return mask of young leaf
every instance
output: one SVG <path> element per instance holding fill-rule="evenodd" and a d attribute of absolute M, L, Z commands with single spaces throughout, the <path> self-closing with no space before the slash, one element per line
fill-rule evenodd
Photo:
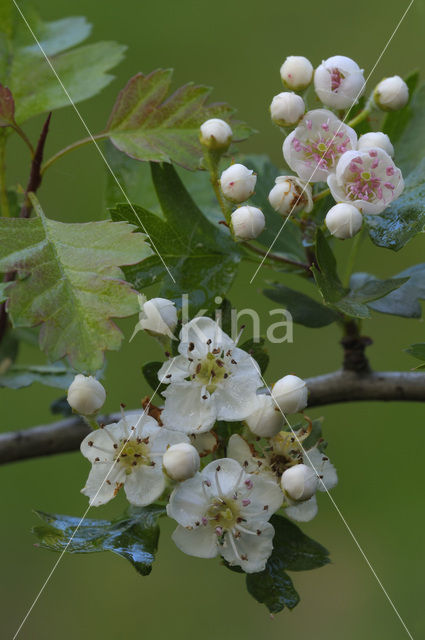
<path fill-rule="evenodd" d="M 124 269 L 127 278 L 141 293 L 148 286 L 159 280 L 163 280 L 160 296 L 174 300 L 179 307 L 182 303 L 182 294 L 189 293 L 191 314 L 202 308 L 213 308 L 215 297 L 226 293 L 233 281 L 241 254 L 240 250 L 227 233 L 212 225 L 202 214 L 186 190 L 172 165 L 166 164 L 162 165 L 152 164 L 152 175 L 164 219 L 135 205 L 136 216 L 128 205 L 118 205 L 111 212 L 112 220 L 126 220 L 147 231 L 157 253 L 136 266 Z M 174 283 L 165 270 L 160 255 L 175 278 Z M 142 227 L 138 218 L 142 221 Z"/>
<path fill-rule="evenodd" d="M 312 328 L 318 328 L 326 326 L 334 322 L 338 319 L 338 315 L 333 311 L 304 294 L 278 283 L 273 283 L 273 289 L 267 289 L 263 291 L 264 295 L 274 301 L 280 304 L 289 311 L 294 322 Z"/>
<path fill-rule="evenodd" d="M 172 73 L 171 69 L 164 70 L 160 69 L 146 75 L 139 73 L 132 77 L 118 96 L 106 127 L 106 131 L 114 145 L 123 152 L 137 160 L 159 162 L 173 162 L 191 170 L 200 169 L 200 161 L 203 155 L 203 150 L 199 138 L 199 128 L 204 121 L 211 118 L 223 118 L 232 125 L 235 141 L 245 139 L 252 132 L 248 127 L 232 123 L 233 110 L 226 104 L 205 104 L 211 92 L 210 88 L 190 83 L 180 88 L 169 96 Z"/>
<path fill-rule="evenodd" d="M 151 505 L 143 508 L 132 508 L 128 517 L 116 521 L 85 519 L 80 523 L 80 518 L 63 515 L 53 515 L 38 511 L 34 512 L 47 524 L 36 526 L 32 530 L 38 539 L 40 547 L 58 552 L 65 550 L 69 553 L 89 553 L 105 551 L 111 551 L 128 560 L 141 575 L 147 575 L 151 572 L 159 537 L 158 519 L 165 513 L 165 507 L 157 505 Z"/>
<path fill-rule="evenodd" d="M 35 382 L 48 386 L 56 388 L 67 389 L 73 380 L 76 372 L 59 363 L 55 365 L 13 365 L 4 373 L 0 375 L 0 387 L 7 387 L 13 389 L 19 389 L 30 385 Z"/>
<path fill-rule="evenodd" d="M 121 341 L 121 333 L 111 320 L 112 317 L 125 317 L 138 311 L 137 294 L 121 279 L 122 273 L 118 266 L 125 264 L 133 264 L 151 254 L 142 234 L 132 234 L 134 227 L 125 223 L 115 223 L 108 221 L 72 224 L 67 224 L 47 219 L 36 202 L 37 217 L 29 219 L 0 219 L 0 272 L 17 271 L 18 277 L 6 290 L 8 297 L 8 311 L 15 327 L 30 327 L 42 324 L 39 337 L 40 346 L 52 362 L 68 355 L 73 368 L 93 373 L 102 366 L 104 349 L 118 349 Z"/>

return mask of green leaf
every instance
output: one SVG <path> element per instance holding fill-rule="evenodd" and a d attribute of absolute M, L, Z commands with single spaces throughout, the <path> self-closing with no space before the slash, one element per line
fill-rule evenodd
<path fill-rule="evenodd" d="M 348 292 L 343 286 L 337 273 L 336 259 L 322 231 L 318 228 L 316 238 L 316 245 L 315 249 L 317 262 L 319 269 L 314 268 L 314 274 L 326 302 L 337 302 Z"/>
<path fill-rule="evenodd" d="M 252 132 L 247 126 L 232 122 L 233 110 L 226 104 L 205 104 L 211 92 L 210 88 L 189 83 L 169 95 L 172 76 L 172 69 L 159 69 L 147 75 L 139 73 L 132 77 L 118 96 L 107 124 L 106 131 L 114 145 L 129 156 L 141 161 L 166 162 L 173 162 L 191 170 L 200 169 L 200 162 L 203 155 L 203 150 L 199 138 L 199 128 L 204 121 L 211 118 L 223 118 L 232 125 L 235 141 L 245 139 Z"/>
<path fill-rule="evenodd" d="M 6 282 L 2 282 L 4 283 L 0 283 L 0 303 L 6 302 L 7 298 L 6 290 L 7 286 L 11 283 Z"/>
<path fill-rule="evenodd" d="M 383 313 L 406 317 L 420 318 L 422 314 L 421 305 L 419 301 L 425 299 L 425 263 L 421 263 L 405 270 L 398 274 L 394 279 L 409 279 L 398 288 L 378 300 L 369 303 L 368 306 L 374 310 Z M 364 273 L 356 273 L 352 275 L 350 282 L 352 289 L 357 289 L 366 283 L 372 281 L 377 281 L 376 277 L 370 274 Z"/>
<path fill-rule="evenodd" d="M 381 215 L 365 216 L 366 222 L 370 237 L 376 245 L 397 251 L 404 247 L 408 241 L 418 234 L 425 231 L 425 157 L 421 162 L 407 177 L 405 181 L 405 188 L 400 197 L 393 202 Z"/>
<path fill-rule="evenodd" d="M 35 512 L 46 524 L 35 526 L 32 531 L 38 539 L 40 547 L 58 552 L 79 553 L 89 553 L 105 551 L 110 551 L 128 560 L 141 575 L 148 575 L 151 571 L 158 544 L 159 534 L 158 518 L 165 513 L 165 507 L 157 505 L 151 505 L 143 508 L 132 508 L 128 517 L 116 521 L 83 519 L 64 515 L 52 515 L 39 511 Z"/>
<path fill-rule="evenodd" d="M 34 12 L 29 12 L 27 17 L 43 48 L 72 99 L 76 103 L 93 96 L 110 83 L 113 77 L 106 72 L 119 63 L 123 58 L 125 47 L 112 42 L 101 42 L 71 49 L 89 36 L 92 27 L 81 17 L 71 17 L 48 23 L 44 23 Z M 70 101 L 23 21 L 11 19 L 8 23 L 0 24 L 0 51 L 4 52 L 0 65 L 0 81 L 11 89 L 16 105 L 16 121 L 20 123 L 36 115 L 69 105 Z M 3 11 L 10 10 L 4 5 Z"/>
<path fill-rule="evenodd" d="M 145 378 L 152 390 L 158 392 L 156 393 L 161 394 L 167 387 L 165 383 L 158 386 L 159 384 L 158 372 L 164 363 L 162 362 L 149 362 L 144 364 L 142 368 L 142 372 Z"/>
<path fill-rule="evenodd" d="M 274 301 L 280 304 L 289 311 L 294 322 L 312 328 L 317 328 L 326 326 L 334 322 L 338 319 L 338 315 L 330 309 L 317 302 L 308 296 L 304 294 L 289 288 L 282 284 L 274 283 L 272 289 L 267 289 L 263 291 L 264 295 Z"/>
<path fill-rule="evenodd" d="M 419 360 L 423 361 L 423 363 L 414 369 L 425 369 L 425 343 L 414 343 L 408 349 L 403 350 Z"/>
<path fill-rule="evenodd" d="M 29 386 L 35 382 L 37 382 L 47 386 L 56 388 L 67 389 L 73 380 L 76 373 L 62 364 L 55 365 L 14 365 L 9 368 L 6 373 L 0 375 L 0 387 L 7 387 L 13 389 L 17 389 Z"/>
<path fill-rule="evenodd" d="M 422 85 L 414 94 L 409 104 L 401 111 L 404 113 L 405 121 L 396 132 L 395 149 L 395 157 L 398 165 L 402 170 L 405 175 L 413 171 L 425 156 L 425 85 Z"/>
<path fill-rule="evenodd" d="M 265 372 L 269 363 L 269 356 L 265 347 L 265 338 L 261 337 L 258 342 L 253 339 L 248 340 L 241 345 L 240 344 L 240 348 L 247 352 L 255 359 L 258 364 L 260 368 L 261 373 L 263 376 Z"/>
<path fill-rule="evenodd" d="M 301 231 L 290 218 L 281 231 L 284 220 L 270 205 L 268 199 L 269 192 L 273 187 L 277 176 L 282 175 L 282 171 L 275 167 L 267 155 L 253 155 L 243 155 L 238 160 L 257 173 L 257 180 L 255 192 L 249 202 L 262 209 L 266 219 L 265 231 L 255 240 L 268 249 L 273 242 L 272 253 L 301 262 L 305 262 L 305 250 L 303 246 Z M 285 270 L 293 270 L 292 266 Z"/>
<path fill-rule="evenodd" d="M 399 163 L 398 152 L 398 143 L 406 129 L 413 116 L 413 111 L 411 103 L 419 80 L 419 71 L 415 70 L 404 79 L 409 89 L 409 101 L 402 109 L 395 111 L 388 112 L 383 120 L 382 131 L 389 136 L 393 145 L 396 145 L 397 153 L 397 160 Z"/>
<path fill-rule="evenodd" d="M 140 207 L 135 206 L 136 217 L 131 206 L 120 204 L 110 212 L 112 219 L 129 221 L 148 233 L 150 242 L 156 253 L 139 264 L 125 269 L 126 278 L 141 292 L 148 286 L 159 280 L 163 281 L 160 295 L 173 300 L 180 307 L 182 303 L 182 294 L 189 294 L 189 308 L 191 316 L 201 308 L 214 309 L 214 300 L 217 295 L 224 296 L 232 284 L 241 255 L 240 249 L 227 232 L 218 227 L 214 227 L 203 215 L 184 187 L 173 166 L 152 164 L 152 175 L 164 218 L 162 218 Z M 167 273 L 160 257 L 161 256 L 175 280 L 174 283 Z"/>
<path fill-rule="evenodd" d="M 320 567 L 330 562 L 329 553 L 324 547 L 307 536 L 294 524 L 282 516 L 275 515 L 270 519 L 275 529 L 275 535 L 273 541 L 273 551 L 267 563 L 265 570 L 261 572 L 247 575 L 246 580 L 248 590 L 256 600 L 266 605 L 271 613 L 276 613 L 282 610 L 285 606 L 292 610 L 299 602 L 299 597 L 290 579 L 284 570 L 297 571 L 309 570 Z"/>
<path fill-rule="evenodd" d="M 18 277 L 7 289 L 8 301 L 8 312 L 15 327 L 29 327 L 42 324 L 39 337 L 40 346 L 47 354 L 50 360 L 55 361 L 67 354 L 74 369 L 94 372 L 102 366 L 104 349 L 118 349 L 122 338 L 121 332 L 111 321 L 111 317 L 125 317 L 137 312 L 139 307 L 136 293 L 123 281 L 119 265 L 136 263 L 151 253 L 141 234 L 132 234 L 134 227 L 125 223 L 115 223 L 108 221 L 72 224 L 63 223 L 47 219 L 36 202 L 37 217 L 29 219 L 0 219 L 0 272 L 17 271 Z"/>

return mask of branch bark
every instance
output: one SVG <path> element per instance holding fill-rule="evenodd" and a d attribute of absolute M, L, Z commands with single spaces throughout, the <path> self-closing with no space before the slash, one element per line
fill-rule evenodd
<path fill-rule="evenodd" d="M 306 380 L 309 390 L 309 408 L 331 404 L 361 401 L 412 401 L 425 402 L 425 372 L 377 372 L 362 374 L 350 371 L 337 371 Z M 78 450 L 82 440 L 91 430 L 79 417 L 75 416 L 52 423 L 18 431 L 0 434 L 0 464 L 37 457 Z M 105 424 L 117 421 L 121 418 L 121 413 L 99 416 L 98 421 Z"/>

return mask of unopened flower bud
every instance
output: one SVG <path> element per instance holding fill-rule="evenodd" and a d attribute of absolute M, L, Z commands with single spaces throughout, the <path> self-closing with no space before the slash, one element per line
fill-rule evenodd
<path fill-rule="evenodd" d="M 265 225 L 265 217 L 261 210 L 252 206 L 246 205 L 236 209 L 231 216 L 232 225 L 236 237 L 242 240 L 254 239 L 254 238 L 258 237 L 263 230 Z"/>
<path fill-rule="evenodd" d="M 313 469 L 303 463 L 297 464 L 284 471 L 281 478 L 281 487 L 285 494 L 291 499 L 297 501 L 304 501 L 309 499 L 316 493 L 318 486 L 318 478 Z"/>
<path fill-rule="evenodd" d="M 374 99 L 379 108 L 385 111 L 390 111 L 402 109 L 407 103 L 409 98 L 409 93 L 408 86 L 402 78 L 398 76 L 393 76 L 382 80 L 375 89 L 374 94 Z"/>
<path fill-rule="evenodd" d="M 358 144 L 357 148 L 360 150 L 368 149 L 377 147 L 383 149 L 390 157 L 394 157 L 394 148 L 392 144 L 388 135 L 382 132 L 371 132 L 361 135 L 358 140 Z"/>
<path fill-rule="evenodd" d="M 282 81 L 287 88 L 297 91 L 303 90 L 309 86 L 312 80 L 313 74 L 313 67 L 310 61 L 306 58 L 302 56 L 288 56 L 280 69 L 280 73 Z"/>
<path fill-rule="evenodd" d="M 284 418 L 270 395 L 261 394 L 257 396 L 258 400 L 258 409 L 245 419 L 245 420 L 250 430 L 256 435 L 262 437 L 272 437 L 278 433 L 282 428 L 284 424 Z"/>
<path fill-rule="evenodd" d="M 224 195 L 229 201 L 237 203 L 244 202 L 250 198 L 254 192 L 257 176 L 253 171 L 241 164 L 233 164 L 221 174 L 220 181 L 221 188 Z"/>
<path fill-rule="evenodd" d="M 188 443 L 179 443 L 169 447 L 163 457 L 163 466 L 168 476 L 172 479 L 178 481 L 183 481 L 194 476 L 200 467 L 200 457 L 195 447 Z"/>
<path fill-rule="evenodd" d="M 232 129 L 226 122 L 220 119 L 209 119 L 202 124 L 200 128 L 200 140 L 202 144 L 211 149 L 216 150 L 221 150 L 225 151 L 230 145 L 232 137 Z"/>
<path fill-rule="evenodd" d="M 307 406 L 307 402 L 308 390 L 305 381 L 294 375 L 286 375 L 275 383 L 272 389 L 272 396 L 279 407 L 284 414 L 293 414 L 299 412 Z"/>
<path fill-rule="evenodd" d="M 283 216 L 296 213 L 301 210 L 308 212 L 312 211 L 313 205 L 312 192 L 310 184 L 295 176 L 278 176 L 275 181 L 275 185 L 270 192 L 268 197 L 271 207 Z"/>
<path fill-rule="evenodd" d="M 302 97 L 292 92 L 282 92 L 275 96 L 274 96 L 270 106 L 271 119 L 278 125 L 283 127 L 297 124 L 305 112 L 305 104 Z"/>
<path fill-rule="evenodd" d="M 363 72 L 353 60 L 345 56 L 336 55 L 326 60 L 316 69 L 314 77 L 314 84 L 316 93 L 319 98 L 325 105 L 339 109 L 345 109 L 352 106 L 358 99 L 363 92 L 365 87 L 365 83 Z"/>
<path fill-rule="evenodd" d="M 163 336 L 173 337 L 173 332 L 177 324 L 177 312 L 174 302 L 163 298 L 154 298 L 148 301 L 145 295 L 139 295 L 139 302 L 141 309 L 139 316 L 139 321 L 136 325 L 132 337 L 140 330 L 142 329 L 157 338 Z"/>
<path fill-rule="evenodd" d="M 87 377 L 81 374 L 77 374 L 68 389 L 67 400 L 72 409 L 78 413 L 85 416 L 90 416 L 96 413 L 104 404 L 106 397 L 106 393 L 104 387 L 98 380 L 91 376 Z"/>
<path fill-rule="evenodd" d="M 358 233 L 362 226 L 363 218 L 361 213 L 355 206 L 348 203 L 338 203 L 329 210 L 325 219 L 325 224 L 332 235 L 340 239 L 346 239 L 354 237 Z"/>

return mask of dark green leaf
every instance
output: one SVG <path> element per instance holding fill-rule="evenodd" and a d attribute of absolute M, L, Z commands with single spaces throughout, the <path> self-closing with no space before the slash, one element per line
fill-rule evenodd
<path fill-rule="evenodd" d="M 211 93 L 210 88 L 189 83 L 168 96 L 173 73 L 171 69 L 165 70 L 159 69 L 147 75 L 139 73 L 132 77 L 120 93 L 114 106 L 106 128 L 112 142 L 116 147 L 128 155 L 138 160 L 160 162 L 173 162 L 191 170 L 199 169 L 203 151 L 199 138 L 199 128 L 204 121 L 211 118 L 221 118 L 231 123 L 235 140 L 245 139 L 252 131 L 244 125 L 234 124 L 232 120 L 233 110 L 226 104 L 205 104 Z"/>
<path fill-rule="evenodd" d="M 264 348 L 265 339 L 261 337 L 258 342 L 253 340 L 255 339 L 251 339 L 240 345 L 240 348 L 247 352 L 255 359 L 259 366 L 262 374 L 264 375 L 268 365 L 269 361 L 269 356 L 265 347 Z"/>
<path fill-rule="evenodd" d="M 39 546 L 46 549 L 61 552 L 65 550 L 69 553 L 90 553 L 104 551 L 111 551 L 127 559 L 141 575 L 148 575 L 151 571 L 158 543 L 159 533 L 158 519 L 165 513 L 165 506 L 151 505 L 143 508 L 132 508 L 128 517 L 116 521 L 83 519 L 64 515 L 52 515 L 39 511 L 35 512 L 46 524 L 34 527 L 33 532 L 40 542 Z"/>
<path fill-rule="evenodd" d="M 159 384 L 158 372 L 164 363 L 162 362 L 149 362 L 144 364 L 142 368 L 143 375 L 153 391 L 156 391 L 159 395 L 168 387 L 165 383 L 158 386 Z"/>
<path fill-rule="evenodd" d="M 62 396 L 58 398 L 50 404 L 50 410 L 52 414 L 57 415 L 61 415 L 65 417 L 69 417 L 73 415 L 73 411 L 69 404 L 67 400 L 67 396 Z"/>
<path fill-rule="evenodd" d="M 336 259 L 322 231 L 318 228 L 316 238 L 316 246 L 315 248 L 317 264 L 320 269 L 314 268 L 314 274 L 326 302 L 335 302 L 339 300 L 345 295 L 347 291 L 342 284 L 337 273 Z"/>
<path fill-rule="evenodd" d="M 134 227 L 125 223 L 116 223 L 109 221 L 69 224 L 47 219 L 36 202 L 37 216 L 30 219 L 0 218 L 0 272 L 17 271 L 19 277 L 7 287 L 9 315 L 15 327 L 43 326 L 40 331 L 40 346 L 48 355 L 51 362 L 68 355 L 74 369 L 94 372 L 102 366 L 104 349 L 118 349 L 122 338 L 121 331 L 111 322 L 111 317 L 125 317 L 138 311 L 137 295 L 123 279 L 119 265 L 136 263 L 151 253 L 141 234 L 133 232 Z"/>
<path fill-rule="evenodd" d="M 13 389 L 17 389 L 29 386 L 35 382 L 37 382 L 47 386 L 56 388 L 67 389 L 73 380 L 76 373 L 62 364 L 55 365 L 12 365 L 4 374 L 0 375 L 0 387 L 7 387 Z"/>
<path fill-rule="evenodd" d="M 293 585 L 291 578 L 284 572 L 281 564 L 278 559 L 270 558 L 266 570 L 260 573 L 249 574 L 246 579 L 247 589 L 250 594 L 260 603 L 265 604 L 268 609 L 272 614 L 280 612 L 286 607 L 292 609 L 299 603 L 300 598 Z"/>
<path fill-rule="evenodd" d="M 393 202 L 381 215 L 365 216 L 366 222 L 371 239 L 378 246 L 387 248 L 397 251 L 404 247 L 417 233 L 425 232 L 425 157 L 421 162 L 407 177 L 405 181 L 405 188 L 400 197 Z"/>
<path fill-rule="evenodd" d="M 275 283 L 272 289 L 267 289 L 263 291 L 264 295 L 274 301 L 280 304 L 289 311 L 294 322 L 309 327 L 316 328 L 326 326 L 330 324 L 338 319 L 338 315 L 330 309 L 317 302 L 308 296 L 292 289 L 281 284 Z"/>
<path fill-rule="evenodd" d="M 422 85 L 414 94 L 412 99 L 405 112 L 406 121 L 400 128 L 400 132 L 396 132 L 395 151 L 396 164 L 400 167 L 405 175 L 413 171 L 425 156 L 425 85 Z"/>
<path fill-rule="evenodd" d="M 398 148 L 397 144 L 401 138 L 406 128 L 413 116 L 413 110 L 411 104 L 411 102 L 419 80 L 419 71 L 415 70 L 404 79 L 409 89 L 409 101 L 402 109 L 395 111 L 388 112 L 385 117 L 382 127 L 382 131 L 388 135 L 392 143 Z"/>

